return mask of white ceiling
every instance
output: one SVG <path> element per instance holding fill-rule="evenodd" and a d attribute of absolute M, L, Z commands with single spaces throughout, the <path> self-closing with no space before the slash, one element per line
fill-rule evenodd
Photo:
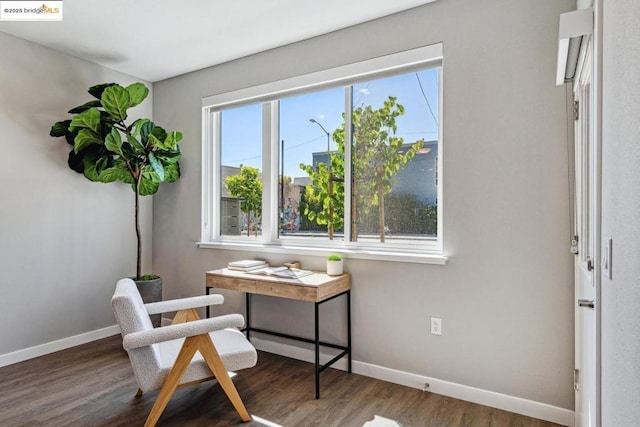
<path fill-rule="evenodd" d="M 153 82 L 319 35 L 435 1 L 431 0 L 230 0 L 190 0 L 186 1 L 150 0 L 63 0 L 63 22 L 0 22 L 1 31 L 74 56 Z"/>

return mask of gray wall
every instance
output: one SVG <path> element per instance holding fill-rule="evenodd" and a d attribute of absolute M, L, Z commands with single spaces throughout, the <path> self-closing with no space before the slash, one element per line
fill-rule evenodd
<path fill-rule="evenodd" d="M 92 99 L 86 91 L 90 85 L 110 81 L 128 84 L 135 80 L 130 77 L 16 38 L 0 32 L 0 128 L 2 132 L 2 154 L 0 158 L 0 290 L 0 355 L 113 325 L 115 321 L 111 313 L 110 300 L 117 278 L 135 274 L 135 232 L 133 222 L 133 193 L 128 186 L 117 184 L 103 185 L 91 182 L 69 169 L 66 163 L 69 147 L 62 139 L 55 139 L 48 136 L 52 123 L 67 118 L 66 110 Z M 151 239 L 152 199 L 143 204 L 147 264 L 151 265 Z M 139 107 L 136 113 L 150 117 L 152 100 Z"/>
<path fill-rule="evenodd" d="M 169 127 L 184 131 L 183 177 L 177 185 L 161 188 L 154 201 L 154 265 L 167 281 L 166 298 L 202 294 L 205 271 L 225 266 L 229 260 L 266 255 L 273 262 L 299 258 L 305 268 L 324 269 L 324 258 L 261 254 L 196 248 L 200 235 L 201 179 L 201 99 L 200 98 L 437 42 L 444 42 L 444 126 L 443 161 L 445 250 L 451 259 L 446 266 L 425 265 L 346 259 L 346 270 L 353 274 L 354 356 L 355 360 L 573 409 L 572 371 L 573 365 L 573 289 L 572 258 L 568 251 L 568 220 L 566 125 L 564 88 L 555 86 L 558 14 L 574 9 L 576 0 L 484 0 L 446 0 L 344 30 L 154 84 L 154 117 Z M 255 306 L 255 320 L 265 327 L 286 327 L 289 332 L 312 335 L 312 309 L 301 303 L 262 298 Z M 327 321 L 321 334 L 330 340 L 340 328 L 343 308 L 337 300 L 320 313 Z M 224 311 L 243 311 L 242 296 L 228 292 Z M 430 315 L 443 317 L 443 336 L 437 337 L 428 333 Z"/>
<path fill-rule="evenodd" d="M 605 1 L 604 9 L 603 108 L 603 183 L 602 228 L 603 246 L 609 238 L 613 239 L 612 280 L 602 276 L 601 301 L 602 355 L 602 418 L 604 427 L 618 427 L 637 426 L 640 419 L 640 194 L 640 128 L 637 121 L 640 116 L 640 41 L 640 3 L 636 0 L 620 0 L 616 1 Z"/>

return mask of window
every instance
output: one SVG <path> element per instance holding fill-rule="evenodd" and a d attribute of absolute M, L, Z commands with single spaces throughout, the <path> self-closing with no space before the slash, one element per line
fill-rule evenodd
<path fill-rule="evenodd" d="M 442 45 L 434 45 L 269 84 L 205 98 L 203 102 L 203 225 L 201 246 L 217 245 L 265 247 L 271 250 L 339 251 L 356 256 L 375 258 L 442 261 L 442 176 L 441 99 Z"/>
<path fill-rule="evenodd" d="M 335 200 L 345 193 L 336 191 L 332 200 L 323 200 L 327 193 L 327 175 L 321 175 L 320 171 L 329 171 L 328 158 L 337 156 L 336 144 L 330 133 L 332 129 L 336 129 L 342 121 L 345 99 L 343 86 L 284 98 L 279 102 L 280 156 L 280 163 L 283 167 L 280 172 L 280 183 L 279 188 L 281 192 L 279 210 L 281 220 L 278 232 L 280 237 L 306 237 L 318 240 L 332 240 L 333 236 L 329 235 L 329 225 L 323 217 L 323 208 L 325 203 L 332 203 L 336 216 L 341 216 L 343 200 Z M 324 192 L 312 178 L 317 176 L 319 181 L 324 179 Z"/>
<path fill-rule="evenodd" d="M 254 104 L 227 110 L 220 113 L 220 141 L 221 165 L 219 169 L 220 199 L 219 211 L 220 225 L 220 235 L 225 236 L 243 235 L 258 237 L 260 229 L 263 193 L 262 178 L 260 171 L 262 166 L 262 132 L 261 121 L 262 113 L 260 104 Z"/>

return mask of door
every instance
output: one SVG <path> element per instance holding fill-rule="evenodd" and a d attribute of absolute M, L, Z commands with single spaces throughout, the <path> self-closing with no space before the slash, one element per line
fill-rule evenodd
<path fill-rule="evenodd" d="M 596 135 L 594 129 L 594 93 L 592 81 L 593 59 L 592 39 L 590 37 L 582 53 L 574 88 L 575 110 L 575 230 L 577 241 L 574 247 L 577 251 L 575 258 L 575 368 L 574 376 L 575 400 L 575 427 L 591 427 L 598 426 L 597 365 L 598 344 L 597 327 L 597 317 L 598 305 L 596 288 L 599 269 L 598 256 L 599 240 L 598 231 L 599 175 L 598 171 L 599 153 Z"/>

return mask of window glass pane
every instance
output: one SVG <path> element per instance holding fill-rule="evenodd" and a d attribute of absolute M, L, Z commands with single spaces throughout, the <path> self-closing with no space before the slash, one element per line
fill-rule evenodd
<path fill-rule="evenodd" d="M 334 140 L 334 131 L 342 125 L 345 100 L 344 88 L 337 88 L 280 99 L 279 119 L 280 141 L 279 215 L 280 221 L 279 236 L 295 236 L 312 237 L 320 239 L 343 239 L 344 198 L 343 171 L 343 152 Z M 327 160 L 329 156 L 332 160 L 330 165 Z"/>
<path fill-rule="evenodd" d="M 368 242 L 406 243 L 413 240 L 434 240 L 437 236 L 437 186 L 439 79 L 439 67 L 361 83 L 353 85 L 352 138 L 352 214 L 353 220 L 351 241 Z"/>
<path fill-rule="evenodd" d="M 221 181 L 220 220 L 220 231 L 222 236 L 235 236 L 256 237 L 261 235 L 262 184 L 262 106 L 257 104 L 221 111 L 220 126 Z"/>

